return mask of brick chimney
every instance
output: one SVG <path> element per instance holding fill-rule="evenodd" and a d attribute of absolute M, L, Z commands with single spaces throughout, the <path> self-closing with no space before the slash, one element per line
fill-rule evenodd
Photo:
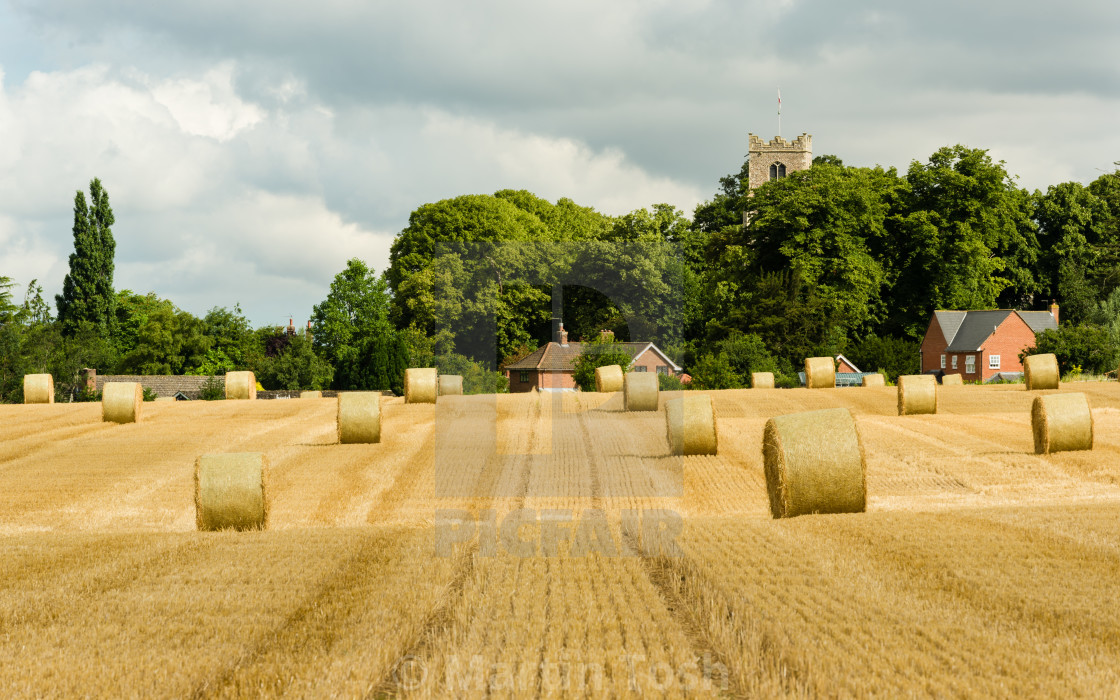
<path fill-rule="evenodd" d="M 1052 302 L 1049 308 L 1049 310 L 1054 319 L 1055 324 L 1059 324 L 1059 306 L 1056 302 Z"/>
<path fill-rule="evenodd" d="M 568 331 L 564 330 L 563 324 L 561 321 L 559 324 L 558 338 L 557 341 L 562 347 L 569 347 L 568 335 Z"/>

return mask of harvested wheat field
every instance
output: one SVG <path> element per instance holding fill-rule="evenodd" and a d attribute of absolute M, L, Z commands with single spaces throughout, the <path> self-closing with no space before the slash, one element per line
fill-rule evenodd
<path fill-rule="evenodd" d="M 1021 387 L 939 387 L 937 414 L 898 416 L 896 388 L 710 391 L 718 432 L 718 455 L 670 456 L 662 391 L 660 411 L 626 412 L 621 393 L 441 396 L 435 404 L 382 400 L 380 443 L 338 444 L 335 399 L 149 403 L 141 423 L 102 422 L 100 404 L 0 405 L 0 697 L 513 697 L 1116 696 L 1120 689 L 1120 384 L 1088 383 L 1061 386 L 1087 395 L 1094 423 L 1093 450 L 1035 455 L 1031 419 L 1033 397 Z M 773 416 L 829 408 L 850 408 L 866 455 L 867 511 L 771 519 L 762 456 L 763 426 Z M 193 471 L 199 455 L 261 452 L 268 462 L 268 530 L 197 532 Z"/>

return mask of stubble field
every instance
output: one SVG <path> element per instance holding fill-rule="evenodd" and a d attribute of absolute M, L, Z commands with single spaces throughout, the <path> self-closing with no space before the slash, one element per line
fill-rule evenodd
<path fill-rule="evenodd" d="M 664 413 L 624 414 L 617 395 L 584 394 L 445 397 L 435 406 L 384 400 L 380 445 L 337 445 L 334 399 L 146 404 L 140 425 L 103 424 L 98 404 L 0 407 L 0 696 L 186 697 L 861 696 L 1117 696 L 1120 686 L 1120 384 L 1064 384 L 1063 388 L 1088 393 L 1095 421 L 1094 451 L 1035 456 L 1030 429 L 1030 395 L 1021 387 L 943 387 L 938 415 L 897 417 L 894 388 L 712 391 L 721 449 L 715 457 L 668 457 Z M 867 454 L 868 513 L 774 520 L 769 515 L 761 453 L 762 426 L 771 415 L 840 406 L 852 409 Z M 271 462 L 271 517 L 267 532 L 195 532 L 192 465 L 200 453 L 263 451 Z"/>

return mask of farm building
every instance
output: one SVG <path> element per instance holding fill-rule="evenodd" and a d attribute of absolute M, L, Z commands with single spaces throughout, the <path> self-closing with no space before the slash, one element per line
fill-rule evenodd
<path fill-rule="evenodd" d="M 505 367 L 504 372 L 509 381 L 510 393 L 527 392 L 535 388 L 539 390 L 573 390 L 577 387 L 573 377 L 575 360 L 583 353 L 583 342 L 568 342 L 568 335 L 561 323 L 553 340 L 527 356 Z M 683 369 L 651 342 L 625 342 L 617 344 L 618 348 L 632 356 L 631 371 L 679 375 Z M 609 331 L 603 331 L 604 335 L 614 335 Z"/>
<path fill-rule="evenodd" d="M 87 389 L 91 391 L 103 391 L 105 384 L 113 382 L 139 382 L 143 388 L 154 392 L 157 397 L 169 397 L 181 400 L 196 400 L 211 377 L 207 376 L 181 375 L 99 375 L 95 369 L 84 369 L 83 375 Z M 218 380 L 224 387 L 224 377 L 218 376 Z"/>
<path fill-rule="evenodd" d="M 966 381 L 990 381 L 996 378 L 1010 378 L 1019 376 L 1024 371 L 1018 356 L 1023 350 L 1034 346 L 1036 333 L 1058 327 L 1059 307 L 1054 303 L 1047 311 L 989 310 L 954 311 L 950 310 L 935 311 L 921 345 L 920 362 L 923 373 L 961 374 Z"/>
<path fill-rule="evenodd" d="M 862 383 L 862 379 L 865 374 L 877 374 L 877 372 L 863 372 L 850 360 L 841 354 L 837 354 L 834 358 L 836 365 L 836 373 L 835 378 L 837 387 L 850 386 L 860 386 Z M 806 376 L 804 372 L 797 373 L 801 387 L 806 385 Z"/>

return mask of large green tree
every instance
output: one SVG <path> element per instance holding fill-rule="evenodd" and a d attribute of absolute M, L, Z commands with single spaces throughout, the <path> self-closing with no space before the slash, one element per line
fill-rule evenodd
<path fill-rule="evenodd" d="M 367 386 L 368 373 L 362 367 L 371 363 L 368 356 L 371 347 L 383 347 L 382 336 L 394 336 L 395 332 L 389 320 L 390 301 L 386 281 L 378 276 L 361 259 L 353 258 L 348 261 L 346 268 L 335 276 L 326 299 L 313 308 L 312 319 L 313 344 L 316 351 L 334 367 L 333 386 L 340 389 L 371 388 L 388 388 Z"/>
<path fill-rule="evenodd" d="M 937 150 L 926 163 L 912 162 L 906 177 L 910 189 L 894 218 L 894 232 L 883 254 L 892 271 L 893 283 L 888 304 L 888 322 L 883 329 L 892 334 L 918 337 L 924 332 L 932 309 L 985 309 L 999 306 L 1017 308 L 1027 303 L 1039 288 L 1034 272 L 1038 249 L 1035 224 L 1030 219 L 1030 195 L 1017 187 L 1000 162 L 993 162 L 986 151 L 958 145 Z"/>
<path fill-rule="evenodd" d="M 69 257 L 69 272 L 64 279 L 62 294 L 56 297 L 60 322 L 65 335 L 72 335 L 84 324 L 94 328 L 104 337 L 111 335 L 115 319 L 115 298 L 113 287 L 115 244 L 111 229 L 115 221 L 108 194 L 97 177 L 90 183 L 90 201 L 88 206 L 84 193 L 78 189 L 74 200 L 73 223 L 74 252 Z"/>

